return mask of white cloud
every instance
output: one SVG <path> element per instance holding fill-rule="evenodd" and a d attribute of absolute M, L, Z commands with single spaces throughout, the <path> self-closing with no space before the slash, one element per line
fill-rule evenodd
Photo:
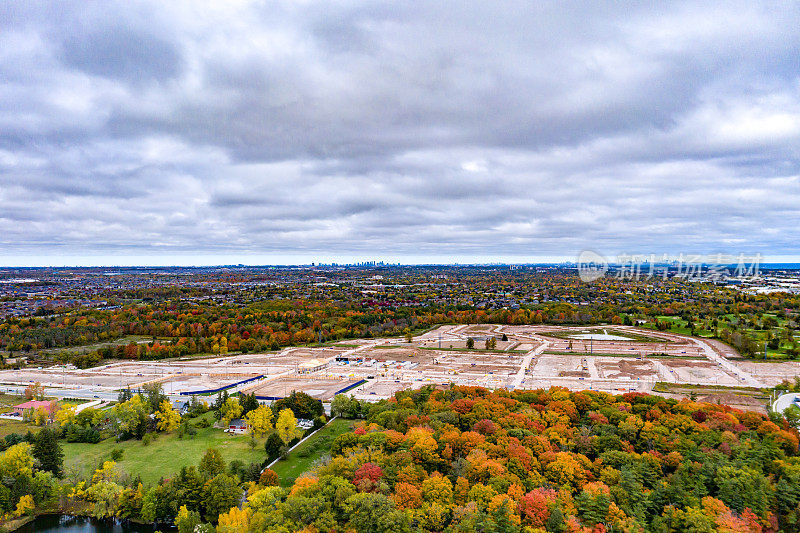
<path fill-rule="evenodd" d="M 311 2 L 257 3 L 3 4 L 0 10 L 0 178 L 0 243 L 7 257 L 92 254 L 294 257 L 301 255 L 457 258 L 570 256 L 587 247 L 607 252 L 753 252 L 797 256 L 800 154 L 799 8 L 755 3 L 662 3 L 657 6 L 492 4 L 434 3 L 338 4 Z"/>

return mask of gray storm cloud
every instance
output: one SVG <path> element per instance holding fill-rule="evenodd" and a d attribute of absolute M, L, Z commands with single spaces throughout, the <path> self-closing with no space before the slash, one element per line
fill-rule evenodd
<path fill-rule="evenodd" d="M 799 256 L 800 235 L 800 8 L 794 3 L 722 2 L 622 6 L 615 2 L 557 3 L 542 7 L 523 2 L 466 4 L 462 2 L 344 3 L 322 2 L 70 2 L 0 3 L 0 246 L 6 258 L 68 256 L 109 257 L 201 253 L 224 261 L 251 256 L 290 255 L 484 258 L 573 257 L 585 247 L 612 253 L 741 252 Z"/>

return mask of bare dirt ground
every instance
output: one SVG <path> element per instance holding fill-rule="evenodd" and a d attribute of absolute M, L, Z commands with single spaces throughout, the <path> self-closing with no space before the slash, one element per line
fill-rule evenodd
<path fill-rule="evenodd" d="M 157 376 L 128 373 L 91 372 L 83 371 L 63 370 L 55 369 L 27 370 L 18 370 L 0 371 L 0 383 L 19 385 L 27 385 L 31 383 L 38 382 L 45 386 L 60 387 L 96 386 L 103 388 L 124 388 L 149 381 Z"/>
<path fill-rule="evenodd" d="M 396 348 L 384 348 L 378 347 L 368 350 L 369 356 L 373 358 L 385 360 L 388 359 L 403 359 L 413 357 L 418 357 L 426 355 L 425 351 L 416 347 L 400 346 Z"/>
<path fill-rule="evenodd" d="M 767 410 L 764 401 L 758 399 L 751 396 L 729 393 L 718 393 L 698 396 L 696 401 L 708 403 L 727 405 L 741 410 L 758 412 L 763 414 L 767 414 Z"/>
<path fill-rule="evenodd" d="M 756 376 L 767 385 L 772 386 L 776 386 L 785 381 L 793 382 L 795 377 L 800 376 L 800 362 L 795 361 L 775 362 L 734 361 L 736 366 Z"/>
<path fill-rule="evenodd" d="M 364 400 L 373 400 L 381 398 L 387 398 L 393 396 L 396 392 L 404 390 L 422 387 L 425 383 L 408 381 L 373 381 L 358 390 L 354 395 L 356 398 Z"/>
<path fill-rule="evenodd" d="M 63 367 L 0 371 L 0 384 L 24 386 L 37 380 L 52 388 L 113 390 L 158 381 L 171 393 L 218 388 L 255 376 L 265 376 L 265 380 L 241 388 L 267 396 L 280 396 L 293 390 L 302 390 L 326 401 L 348 384 L 363 379 L 369 381 L 353 391 L 356 397 L 371 400 L 391 397 L 397 390 L 431 384 L 446 387 L 449 383 L 526 389 L 562 386 L 575 390 L 602 390 L 615 393 L 631 391 L 651 391 L 658 382 L 677 387 L 685 384 L 692 394 L 702 395 L 704 390 L 718 393 L 757 383 L 770 387 L 800 374 L 800 362 L 762 363 L 738 360 L 735 351 L 719 342 L 622 326 L 575 327 L 528 325 L 516 326 L 481 324 L 477 325 L 445 325 L 415 337 L 410 345 L 403 339 L 362 339 L 342 341 L 339 346 L 311 347 L 291 347 L 275 352 L 153 362 L 121 361 L 86 370 L 68 369 Z M 497 352 L 466 349 L 467 337 L 490 336 L 498 339 Z M 607 338 L 598 340 L 558 338 L 553 333 L 563 336 L 588 331 L 611 335 L 628 336 L 629 340 Z M 638 340 L 655 338 L 664 339 L 658 342 Z M 499 341 L 504 333 L 509 341 Z M 313 362 L 311 371 L 304 363 Z"/>
<path fill-rule="evenodd" d="M 161 384 L 165 393 L 170 394 L 184 392 L 208 390 L 217 388 L 230 386 L 234 383 L 257 376 L 258 374 L 212 374 L 197 374 L 193 375 L 185 374 L 171 377 L 156 381 Z"/>
<path fill-rule="evenodd" d="M 675 380 L 670 380 L 678 383 L 699 384 L 733 386 L 738 386 L 742 385 L 739 379 L 727 372 L 717 364 L 711 361 L 687 361 L 666 360 L 660 361 L 670 372 Z"/>
<path fill-rule="evenodd" d="M 283 377 L 268 382 L 248 390 L 248 393 L 254 393 L 258 396 L 282 397 L 287 395 L 293 391 L 301 391 L 313 397 L 326 402 L 331 400 L 336 392 L 357 382 L 357 380 L 349 379 L 319 379 L 312 377 Z"/>
<path fill-rule="evenodd" d="M 601 377 L 614 379 L 619 378 L 624 378 L 633 380 L 644 379 L 654 380 L 658 378 L 658 373 L 652 363 L 648 361 L 630 360 L 623 359 L 615 361 L 604 360 L 596 362 L 596 366 Z"/>
<path fill-rule="evenodd" d="M 622 354 L 638 356 L 663 353 L 670 356 L 681 357 L 702 357 L 701 351 L 695 344 L 669 342 L 661 343 L 639 342 L 640 341 L 595 340 L 591 341 L 582 339 L 558 339 L 554 338 L 549 344 L 548 352 L 572 352 L 582 354 Z"/>

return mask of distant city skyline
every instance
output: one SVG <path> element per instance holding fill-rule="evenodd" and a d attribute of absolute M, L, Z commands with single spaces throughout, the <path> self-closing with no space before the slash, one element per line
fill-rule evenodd
<path fill-rule="evenodd" d="M 71 1 L 0 2 L 0 265 L 140 265 L 286 264 L 377 259 L 405 263 L 555 262 L 572 260 L 586 248 L 614 257 L 621 253 L 763 254 L 765 261 L 800 261 L 800 4 L 744 1 L 632 3 L 604 2 L 551 3 L 375 2 L 159 2 L 144 0 L 124 3 Z"/>
<path fill-rule="evenodd" d="M 479 257 L 457 259 L 437 257 L 418 257 L 382 259 L 351 257 L 312 259 L 303 256 L 241 257 L 199 256 L 143 256 L 128 257 L 110 256 L 106 257 L 90 256 L 68 257 L 0 257 L 0 270 L 12 268 L 64 267 L 205 267 L 242 265 L 247 266 L 290 266 L 315 264 L 320 265 L 329 265 L 333 263 L 345 265 L 382 260 L 385 265 L 477 265 L 500 264 L 511 265 L 575 263 L 576 257 L 501 258 Z M 767 256 L 762 259 L 761 265 L 771 265 L 787 263 L 800 266 L 800 256 Z"/>

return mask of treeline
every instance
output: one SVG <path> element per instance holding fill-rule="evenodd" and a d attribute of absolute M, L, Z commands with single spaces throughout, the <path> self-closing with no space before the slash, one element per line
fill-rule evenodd
<path fill-rule="evenodd" d="M 219 515 L 238 503 L 244 492 L 259 483 L 265 486 L 277 484 L 278 480 L 273 471 L 264 469 L 267 463 L 280 456 L 308 432 L 316 430 L 326 422 L 321 402 L 301 392 L 295 392 L 271 406 L 260 404 L 254 395 L 229 396 L 224 390 L 208 405 L 194 397 L 181 411 L 175 410 L 158 385 L 136 391 L 122 390 L 115 406 L 106 410 L 88 408 L 76 413 L 75 405 L 65 404 L 50 417 L 42 420 L 44 427 L 35 433 L 11 434 L 0 439 L 0 520 L 7 520 L 46 509 L 61 509 L 80 514 L 87 513 L 99 518 L 111 517 L 169 525 L 187 518 L 179 513 L 180 508 L 198 523 L 217 523 Z M 252 447 L 265 437 L 263 460 L 247 464 L 238 460 L 227 463 L 217 449 L 209 449 L 197 465 L 183 468 L 178 472 L 165 472 L 166 476 L 151 486 L 145 486 L 136 472 L 123 472 L 116 463 L 125 455 L 122 448 L 113 448 L 109 458 L 83 479 L 78 472 L 64 473 L 61 442 L 82 442 L 90 445 L 111 437 L 119 441 L 137 439 L 147 446 L 158 433 L 176 433 L 179 438 L 193 439 L 201 428 L 210 428 L 215 418 L 224 429 L 233 419 L 246 420 Z M 298 429 L 298 417 L 313 420 L 313 426 L 305 432 Z"/>
<path fill-rule="evenodd" d="M 659 316 L 681 317 L 690 329 L 707 327 L 712 335 L 730 344 L 746 355 L 757 354 L 758 342 L 742 328 L 748 326 L 772 330 L 777 324 L 765 312 L 772 312 L 787 319 L 787 327 L 769 338 L 772 346 L 794 342 L 786 351 L 800 356 L 792 333 L 797 326 L 797 298 L 786 294 L 754 296 L 733 294 L 727 289 L 715 292 L 701 291 L 694 297 L 687 296 L 685 287 L 675 294 L 668 292 L 656 295 L 637 292 L 628 295 L 618 290 L 609 297 L 613 303 L 599 299 L 586 305 L 564 302 L 546 302 L 522 305 L 519 309 L 484 309 L 467 306 L 432 305 L 400 308 L 366 307 L 359 301 L 342 302 L 313 299 L 276 300 L 239 305 L 179 300 L 167 300 L 144 305 L 130 304 L 111 310 L 81 310 L 61 316 L 10 318 L 0 324 L 0 351 L 29 353 L 50 348 L 57 360 L 87 367 L 106 359 L 160 359 L 204 353 L 261 352 L 288 346 L 361 337 L 396 335 L 438 324 L 465 324 L 470 323 L 586 325 L 600 323 L 632 324 L 640 320 L 664 331 L 673 328 L 671 321 L 659 320 Z M 100 343 L 104 345 L 87 353 L 52 350 Z M 123 343 L 117 341 L 128 336 L 139 336 L 151 340 Z M 729 315 L 741 318 L 734 323 L 726 319 Z"/>
<path fill-rule="evenodd" d="M 635 393 L 617 396 L 596 392 L 571 393 L 560 389 L 514 392 L 462 387 L 440 390 L 428 389 L 398 393 L 394 399 L 371 406 L 355 406 L 352 400 L 338 402 L 341 412 L 366 417 L 356 431 L 339 436 L 332 446 L 330 460 L 296 481 L 290 491 L 252 486 L 244 509 L 233 508 L 220 516 L 218 531 L 352 531 L 363 532 L 446 531 L 561 532 L 771 532 L 800 530 L 800 463 L 797 431 L 776 415 L 771 418 L 718 405 L 681 401 Z"/>
<path fill-rule="evenodd" d="M 56 432 L 47 429 L 38 450 L 20 437 L 12 437 L 0 459 L 5 489 L 0 488 L 0 506 L 9 518 L 44 505 L 89 509 L 92 515 L 177 525 L 178 532 L 417 532 L 602 533 L 606 531 L 768 533 L 800 531 L 800 462 L 797 431 L 783 417 L 740 411 L 726 406 L 631 393 L 618 396 L 592 391 L 573 393 L 559 388 L 531 391 L 493 391 L 475 387 L 426 388 L 398 393 L 391 400 L 370 404 L 339 396 L 333 408 L 339 416 L 352 417 L 353 430 L 334 439 L 327 458 L 285 490 L 274 472 L 257 464 L 226 463 L 218 451 L 210 449 L 196 466 L 185 467 L 149 487 L 108 460 L 86 479 L 57 480 L 59 451 L 51 446 Z M 211 407 L 220 419 L 241 415 L 254 422 L 250 431 L 272 431 L 284 449 L 299 437 L 292 410 L 314 417 L 319 407 L 300 392 L 272 409 L 279 412 L 274 425 L 259 426 L 259 407 L 250 398 L 218 396 Z M 149 404 L 148 397 L 135 394 L 121 403 Z M 137 420 L 124 409 L 118 413 L 122 420 Z M 136 422 L 125 429 L 135 438 Z"/>

